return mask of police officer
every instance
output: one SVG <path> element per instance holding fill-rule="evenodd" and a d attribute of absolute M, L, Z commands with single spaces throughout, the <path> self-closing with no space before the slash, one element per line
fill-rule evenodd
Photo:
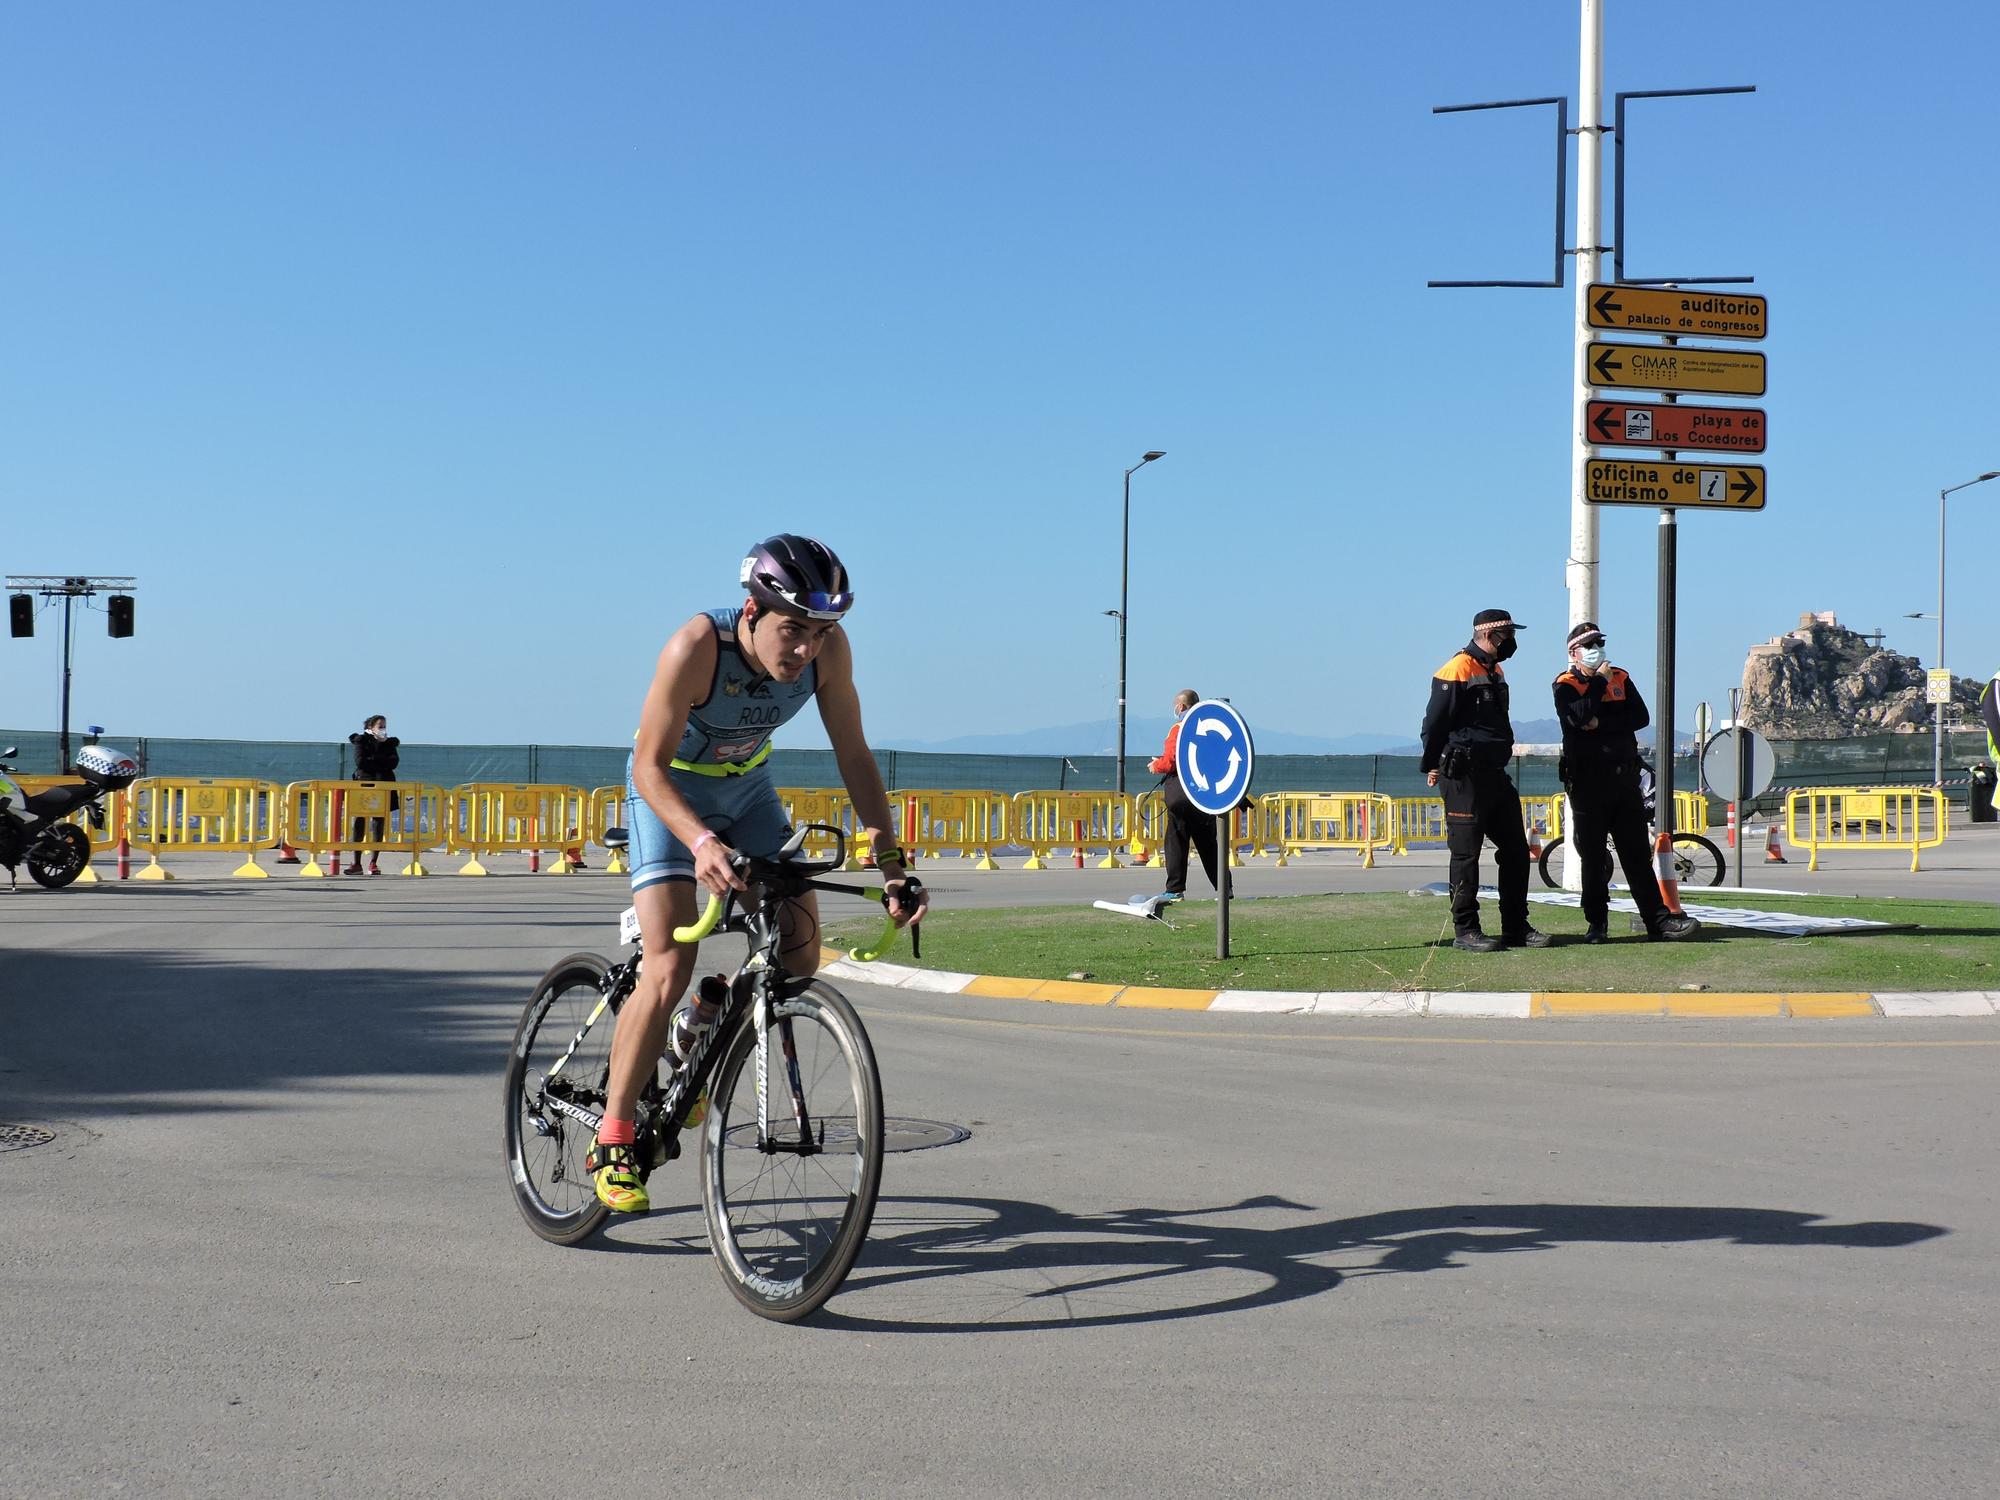
<path fill-rule="evenodd" d="M 1651 939 L 1681 939 L 1700 929 L 1698 920 L 1666 911 L 1650 856 L 1649 822 L 1636 734 L 1649 724 L 1649 711 L 1627 672 L 1607 662 L 1604 633 L 1588 620 L 1572 628 L 1568 636 L 1570 667 L 1553 681 L 1554 702 L 1563 737 L 1562 779 L 1567 793 L 1566 829 L 1582 868 L 1581 906 L 1586 920 L 1586 943 L 1606 942 L 1611 859 L 1607 841 L 1614 846 L 1630 892 Z"/>
<path fill-rule="evenodd" d="M 1422 730 L 1422 769 L 1429 785 L 1440 788 L 1445 806 L 1450 863 L 1450 889 L 1456 948 L 1481 953 L 1514 946 L 1548 947 L 1550 938 L 1529 926 L 1527 916 L 1528 853 L 1519 795 L 1506 770 L 1515 741 L 1509 715 L 1509 692 L 1500 663 L 1515 654 L 1517 625 L 1506 610 L 1484 609 L 1474 615 L 1472 640 L 1435 673 Z M 1481 931 L 1477 902 L 1479 855 L 1487 838 L 1495 847 L 1502 933 L 1497 938 Z"/>

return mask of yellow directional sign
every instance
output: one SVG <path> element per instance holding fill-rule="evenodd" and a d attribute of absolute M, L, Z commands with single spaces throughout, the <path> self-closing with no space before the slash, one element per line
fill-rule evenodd
<path fill-rule="evenodd" d="M 1766 358 L 1761 352 L 1674 346 L 1660 346 L 1591 342 L 1586 363 L 1588 383 L 1593 387 L 1751 396 L 1762 396 L 1766 389 Z"/>
<path fill-rule="evenodd" d="M 1624 459 L 1593 459 L 1587 463 L 1585 497 L 1588 503 L 1743 510 L 1764 509 L 1766 477 L 1763 466 L 1672 462 L 1633 461 Z"/>
<path fill-rule="evenodd" d="M 1613 284 L 1591 283 L 1587 302 L 1589 327 L 1675 336 L 1764 339 L 1768 329 L 1768 299 L 1760 295 L 1699 290 L 1669 290 Z"/>

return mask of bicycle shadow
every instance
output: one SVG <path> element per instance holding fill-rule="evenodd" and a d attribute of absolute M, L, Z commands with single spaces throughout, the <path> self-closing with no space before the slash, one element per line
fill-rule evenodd
<path fill-rule="evenodd" d="M 1826 1223 L 1820 1215 L 1799 1211 L 1718 1206 L 1551 1204 L 1451 1204 L 1273 1224 L 1271 1217 L 1314 1214 L 1313 1207 L 1265 1194 L 1209 1209 L 1124 1208 L 1082 1214 L 1023 1200 L 975 1197 L 884 1197 L 859 1262 L 835 1302 L 812 1319 L 814 1326 L 859 1331 L 930 1333 L 1080 1329 L 1207 1317 L 1288 1303 L 1334 1290 L 1350 1278 L 1467 1269 L 1473 1257 L 1553 1250 L 1576 1243 L 1663 1244 L 1708 1241 L 1740 1245 L 1882 1249 L 1908 1246 L 1951 1232 L 1943 1226 L 1912 1222 Z"/>

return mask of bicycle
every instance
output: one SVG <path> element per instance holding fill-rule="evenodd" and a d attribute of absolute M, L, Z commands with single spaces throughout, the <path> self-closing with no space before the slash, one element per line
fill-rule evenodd
<path fill-rule="evenodd" d="M 1706 837 L 1688 832 L 1676 832 L 1673 841 L 1673 859 L 1677 884 L 1684 887 L 1717 886 L 1723 883 L 1726 865 L 1722 851 Z M 1565 839 L 1559 835 L 1543 845 L 1539 861 L 1539 870 L 1545 885 L 1552 889 L 1561 888 L 1560 869 L 1554 865 Z"/>
<path fill-rule="evenodd" d="M 1699 834 L 1677 830 L 1673 837 L 1673 858 L 1676 883 L 1681 886 L 1717 886 L 1723 882 L 1727 862 L 1718 846 Z M 1564 841 L 1561 835 L 1543 845 L 1538 864 L 1543 883 L 1551 889 L 1561 888 L 1560 877 L 1552 872 L 1552 866 Z M 1651 765 L 1642 760 L 1638 768 L 1646 818 L 1651 825 L 1657 818 L 1656 782 Z"/>
<path fill-rule="evenodd" d="M 878 1068 L 866 1031 L 847 999 L 823 980 L 787 977 L 780 966 L 781 916 L 786 904 L 811 889 L 887 898 L 881 890 L 830 883 L 820 877 L 845 863 L 846 838 L 839 829 L 806 824 L 770 860 L 739 855 L 733 862 L 752 890 L 746 899 L 712 897 L 697 924 L 673 930 L 676 942 L 694 943 L 715 932 L 744 932 L 750 949 L 729 983 L 716 1019 L 685 1063 L 647 1081 L 638 1103 L 635 1152 L 644 1175 L 679 1156 L 691 1115 L 700 1134 L 704 1213 L 719 1269 L 736 1300 L 763 1317 L 788 1323 L 809 1316 L 837 1291 L 858 1256 L 875 1208 L 884 1151 L 884 1116 Z M 599 1230 L 611 1212 L 598 1201 L 583 1162 L 601 1121 L 608 1086 L 611 1025 L 603 1025 L 633 992 L 644 954 L 614 964 L 590 952 L 573 954 L 552 966 L 536 987 L 513 1037 L 504 1091 L 506 1150 L 514 1199 L 532 1231 L 556 1244 L 574 1245 Z M 876 942 L 847 956 L 873 962 L 890 948 L 898 931 L 892 914 Z M 832 853 L 809 858 L 801 847 L 813 830 L 832 834 Z M 640 945 L 635 908 L 621 919 L 621 943 Z M 774 1034 L 783 1066 L 771 1066 Z"/>

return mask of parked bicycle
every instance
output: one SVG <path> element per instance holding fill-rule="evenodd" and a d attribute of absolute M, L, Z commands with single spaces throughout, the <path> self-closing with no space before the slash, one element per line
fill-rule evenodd
<path fill-rule="evenodd" d="M 883 1158 L 884 1116 L 878 1068 L 866 1031 L 847 999 L 823 979 L 788 977 L 780 966 L 781 921 L 787 903 L 812 889 L 885 898 L 882 891 L 822 879 L 845 863 L 846 837 L 836 828 L 807 824 L 771 859 L 736 856 L 749 895 L 711 898 L 699 923 L 673 931 L 676 942 L 693 943 L 717 931 L 745 933 L 749 952 L 729 981 L 718 1017 L 685 1062 L 645 1085 L 637 1108 L 635 1154 L 646 1174 L 680 1155 L 683 1130 L 699 1129 L 703 1204 L 716 1262 L 733 1296 L 758 1315 L 787 1323 L 809 1316 L 837 1291 L 858 1256 L 874 1212 Z M 605 1105 L 614 1017 L 633 991 L 644 953 L 616 963 L 582 952 L 558 961 L 539 982 L 514 1035 L 505 1085 L 505 1143 L 515 1201 L 533 1231 L 551 1242 L 574 1245 L 598 1230 L 610 1213 L 596 1198 L 585 1162 Z M 880 958 L 898 931 L 892 914 L 876 942 L 847 956 L 865 962 Z M 811 831 L 831 834 L 831 852 L 808 857 L 802 845 Z M 639 945 L 636 910 L 625 911 L 620 940 Z M 610 830 L 606 844 L 623 844 L 622 830 Z"/>
<path fill-rule="evenodd" d="M 1688 831 L 1676 831 L 1673 837 L 1673 861 L 1676 883 L 1681 886 L 1716 886 L 1722 884 L 1726 871 L 1726 861 L 1720 848 L 1703 836 Z M 1564 839 L 1559 835 L 1543 845 L 1539 861 L 1539 870 L 1545 885 L 1553 889 L 1561 886 L 1559 856 Z M 1655 780 L 1651 765 L 1641 761 L 1640 776 L 1646 814 L 1650 823 L 1657 823 L 1657 804 Z"/>

